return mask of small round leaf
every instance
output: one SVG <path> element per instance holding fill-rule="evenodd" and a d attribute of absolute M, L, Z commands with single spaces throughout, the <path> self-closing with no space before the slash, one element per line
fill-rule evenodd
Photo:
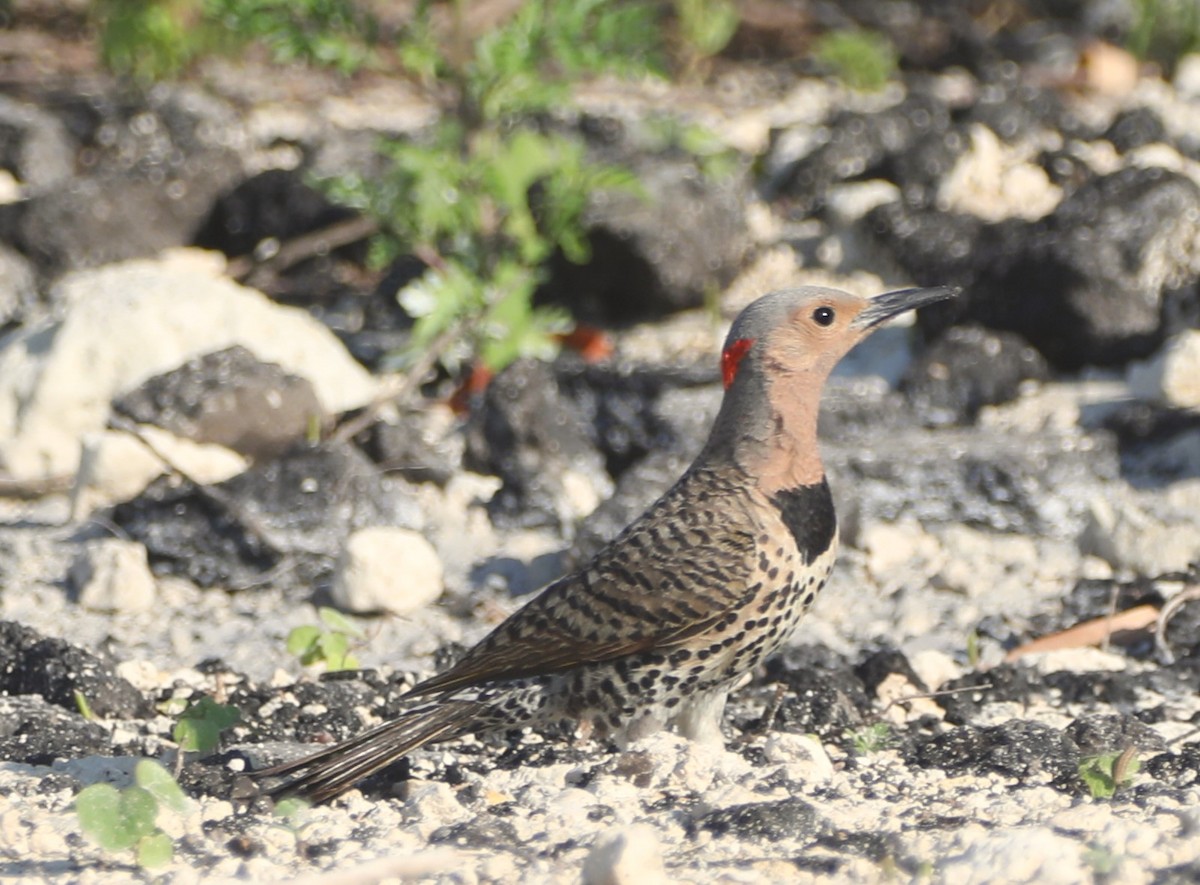
<path fill-rule="evenodd" d="M 171 862 L 173 858 L 173 845 L 169 836 L 160 830 L 139 839 L 137 846 L 137 859 L 139 866 L 148 870 L 163 866 Z"/>

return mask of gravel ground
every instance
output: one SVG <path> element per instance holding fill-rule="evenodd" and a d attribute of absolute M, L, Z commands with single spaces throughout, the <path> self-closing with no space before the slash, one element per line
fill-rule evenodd
<path fill-rule="evenodd" d="M 607 205 L 594 222 L 616 251 L 578 276 L 555 280 L 580 318 L 614 326 L 606 361 L 517 362 L 459 415 L 446 406 L 449 380 L 346 444 L 286 450 L 309 434 L 314 402 L 331 420 L 374 396 L 379 359 L 409 334 L 394 298 L 354 255 L 322 254 L 271 280 L 277 300 L 232 282 L 220 254 L 175 248 L 200 245 L 235 258 L 313 229 L 255 230 L 237 247 L 218 242 L 254 191 L 289 220 L 330 210 L 303 176 L 370 165 L 379 134 L 410 138 L 437 114 L 407 83 L 368 79 L 351 88 L 312 72 L 290 80 L 250 62 L 214 61 L 200 84 L 160 84 L 135 107 L 99 97 L 66 126 L 57 99 L 37 92 L 11 116 L 15 138 L 60 146 L 2 184 L 18 193 L 0 209 L 0 879 L 17 882 L 231 881 L 376 882 L 857 882 L 1168 883 L 1200 881 L 1200 602 L 1193 601 L 1200 567 L 1200 335 L 1200 55 L 1158 78 L 1069 19 L 1052 21 L 1045 41 L 1015 24 L 994 40 L 972 18 L 947 15 L 940 59 L 897 17 L 906 80 L 867 97 L 786 65 L 719 65 L 710 88 L 596 83 L 579 91 L 582 116 L 553 121 L 571 131 L 595 130 L 603 156 L 629 131 L 640 175 L 656 189 L 648 208 Z M 569 732 L 510 734 L 420 750 L 332 803 L 281 817 L 242 774 L 395 716 L 407 687 L 450 662 L 541 587 L 615 534 L 675 478 L 699 448 L 721 398 L 715 352 L 736 310 L 769 289 L 808 282 L 869 295 L 910 284 L 963 286 L 954 309 L 881 331 L 846 360 L 826 392 L 821 441 L 839 512 L 843 549 L 831 581 L 783 654 L 767 662 L 730 701 L 723 748 L 656 734 L 621 750 Z M 205 696 L 233 703 L 242 714 L 210 756 L 182 760 L 187 810 L 159 815 L 175 860 L 153 873 L 85 837 L 73 805 L 85 786 L 128 783 L 141 757 L 177 765 L 172 702 Z M 433 563 L 418 594 L 410 559 L 382 564 L 397 615 L 356 615 L 358 669 L 326 675 L 286 651 L 287 637 L 341 595 L 350 535 L 382 527 Z M 667 109 L 718 132 L 745 162 L 732 179 L 701 194 L 694 162 L 638 149 L 639 125 Z M 222 416 L 247 419 L 259 449 L 237 452 L 187 429 L 192 401 L 168 416 L 171 391 L 231 390 L 230 365 L 245 396 Z M 259 393 L 291 404 L 292 429 L 256 403 Z M 1108 792 L 1084 776 L 1100 765 L 1119 782 Z M 165 477 L 149 443 L 188 472 Z"/>
<path fill-rule="evenodd" d="M 1112 567 L 1064 539 L 986 532 L 956 524 L 865 522 L 789 652 L 736 696 L 724 749 L 692 745 L 672 735 L 653 736 L 625 750 L 528 734 L 421 751 L 391 775 L 284 825 L 260 802 L 235 801 L 234 772 L 293 746 L 255 743 L 276 729 L 346 736 L 377 717 L 446 642 L 472 642 L 520 599 L 477 587 L 468 609 L 450 602 L 401 618 L 370 620 L 361 663 L 378 669 L 365 680 L 311 681 L 281 647 L 290 627 L 317 621 L 314 607 L 271 589 L 233 594 L 198 590 L 183 580 L 162 580 L 156 607 L 141 614 L 105 615 L 81 610 L 63 591 L 77 529 L 53 528 L 66 503 L 49 499 L 8 508 L 0 535 L 9 567 L 0 615 L 81 647 L 112 652 L 117 671 L 153 699 L 221 688 L 247 715 L 217 759 L 187 767 L 183 781 L 201 787 L 190 814 L 161 822 L 177 842 L 170 880 L 325 878 L 332 881 L 427 877 L 437 881 L 626 881 L 653 875 L 664 881 L 893 881 L 897 876 L 959 882 L 1188 882 L 1200 868 L 1199 668 L 1193 653 L 1167 668 L 1148 655 L 1146 640 L 1110 649 L 1063 648 L 1004 663 L 1000 624 L 1015 632 L 1071 618 L 1064 603 L 1082 573 L 1111 584 Z M 168 717 L 99 722 L 101 755 L 0 766 L 2 874 L 17 881 L 109 881 L 145 875 L 83 839 L 71 806 L 80 784 L 126 780 L 137 755 L 170 759 Z M 1077 774 L 1082 758 L 1134 748 L 1142 767 L 1113 798 L 1093 798 Z M 987 416 L 991 427 L 1042 426 L 1062 408 L 1066 390 L 1053 386 Z M 442 545 L 448 563 L 531 542 L 529 531 L 510 538 L 489 529 Z M 37 697 L 2 699 L 7 720 L 43 722 Z M 978 631 L 977 666 L 969 665 L 966 645 L 972 628 Z M 935 687 L 960 690 L 943 698 L 919 697 Z M 1096 392 L 1079 384 L 1068 391 L 1078 401 Z M 853 482 L 842 480 L 841 497 L 855 497 Z M 834 461 L 845 443 L 829 442 Z"/>

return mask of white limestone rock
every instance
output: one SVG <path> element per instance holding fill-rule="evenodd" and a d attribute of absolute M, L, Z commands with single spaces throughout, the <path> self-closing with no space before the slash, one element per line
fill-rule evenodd
<path fill-rule="evenodd" d="M 638 824 L 600 835 L 583 864 L 582 875 L 583 885 L 666 885 L 669 881 L 664 868 L 661 851 L 654 829 L 644 824 Z"/>
<path fill-rule="evenodd" d="M 1062 190 L 1050 181 L 1045 171 L 1035 161 L 1039 146 L 1034 144 L 1006 145 L 986 126 L 975 124 L 970 127 L 971 147 L 960 158 L 953 169 L 941 182 L 938 189 L 938 205 L 942 208 L 974 215 L 989 221 L 998 221 L 1013 217 L 1036 220 L 1052 212 L 1062 199 Z"/>
<path fill-rule="evenodd" d="M 377 388 L 368 372 L 353 360 L 333 333 L 303 310 L 280 306 L 258 292 L 223 277 L 223 258 L 195 250 L 178 250 L 155 260 L 136 260 L 68 274 L 58 285 L 56 301 L 65 307 L 61 318 L 35 323 L 7 338 L 0 349 L 0 468 L 13 479 L 30 480 L 74 473 L 79 461 L 82 437 L 105 426 L 113 397 L 196 356 L 240 344 L 260 358 L 311 381 L 324 410 L 333 415 L 369 403 Z"/>
<path fill-rule="evenodd" d="M 1187 570 L 1200 548 L 1200 528 L 1195 523 L 1194 514 L 1182 513 L 1168 522 L 1144 510 L 1129 496 L 1113 502 L 1098 494 L 1088 504 L 1087 521 L 1078 541 L 1081 552 L 1098 556 L 1107 561 L 1116 569 L 1149 576 Z"/>
<path fill-rule="evenodd" d="M 360 613 L 385 611 L 397 614 L 411 613 L 431 603 L 439 597 L 444 587 L 444 567 L 435 549 L 420 533 L 407 529 L 392 527 L 371 527 L 356 531 L 348 537 L 336 567 L 331 592 L 335 604 L 343 610 Z"/>
<path fill-rule="evenodd" d="M 123 613 L 146 611 L 154 605 L 157 596 L 155 579 L 149 568 L 146 549 L 139 543 L 115 538 L 88 541 L 73 563 L 70 574 L 71 583 L 77 589 L 80 606 L 90 610 Z"/>
<path fill-rule="evenodd" d="M 155 451 L 132 434 L 113 430 L 84 434 L 79 468 L 73 492 L 73 515 L 78 518 L 102 506 L 129 500 L 143 491 L 150 482 L 170 469 L 155 452 L 170 460 L 171 467 L 180 469 L 197 482 L 209 484 L 222 482 L 244 471 L 248 466 L 247 458 L 222 446 L 198 443 L 178 437 L 160 428 L 147 425 L 138 428 Z"/>
<path fill-rule="evenodd" d="M 1138 398 L 1158 401 L 1176 408 L 1200 410 L 1200 330 L 1189 330 L 1175 336 L 1148 361 L 1133 364 L 1130 368 L 1127 377 L 1131 393 Z"/>
<path fill-rule="evenodd" d="M 764 756 L 769 763 L 786 765 L 789 776 L 808 784 L 818 784 L 827 783 L 834 775 L 834 766 L 823 746 L 818 738 L 808 735 L 777 731 L 769 734 L 764 747 Z"/>

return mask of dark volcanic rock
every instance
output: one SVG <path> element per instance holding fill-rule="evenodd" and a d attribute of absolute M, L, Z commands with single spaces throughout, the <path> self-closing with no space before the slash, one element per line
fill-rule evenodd
<path fill-rule="evenodd" d="M 824 825 L 823 819 L 812 805 L 798 798 L 790 798 L 773 802 L 751 803 L 719 809 L 705 814 L 693 823 L 693 828 L 707 830 L 717 837 L 731 835 L 741 840 L 767 841 L 775 842 L 787 839 L 806 841 L 815 837 Z"/>
<path fill-rule="evenodd" d="M 897 203 L 879 207 L 866 215 L 865 224 L 873 236 L 919 284 L 961 284 L 965 292 L 954 303 L 920 312 L 921 325 L 936 334 L 953 322 L 975 322 L 993 330 L 1017 332 L 1059 368 L 1076 369 L 1086 364 L 1115 365 L 1150 354 L 1164 337 L 1164 304 L 1178 302 L 1200 276 L 1200 187 L 1182 175 L 1160 168 L 1131 168 L 1090 180 L 1069 195 L 1049 217 L 1033 222 L 1010 220 L 991 225 L 963 216 L 950 216 Z"/>
<path fill-rule="evenodd" d="M 1042 773 L 1050 774 L 1056 782 L 1064 784 L 1076 780 L 1080 756 L 1079 748 L 1062 732 L 1038 722 L 1011 720 L 1001 725 L 980 729 L 964 726 L 918 742 L 915 748 L 912 761 L 923 766 L 941 768 L 950 772 L 970 771 L 980 773 L 992 771 L 1022 780 Z"/>
<path fill-rule="evenodd" d="M 72 711 L 78 711 L 77 691 L 99 717 L 129 719 L 152 715 L 152 708 L 135 687 L 117 674 L 111 665 L 91 653 L 60 639 L 45 637 L 33 630 L 11 621 L 0 621 L 0 695 L 40 695 L 51 704 Z"/>
<path fill-rule="evenodd" d="M 1066 728 L 1066 734 L 1078 747 L 1081 754 L 1086 756 L 1121 753 L 1128 747 L 1134 747 L 1143 755 L 1167 750 L 1167 744 L 1157 732 L 1130 716 L 1105 714 L 1084 716 L 1077 719 Z"/>
<path fill-rule="evenodd" d="M 607 473 L 617 478 L 631 465 L 653 451 L 676 447 L 674 430 L 660 415 L 654 406 L 668 380 L 664 376 L 564 361 L 555 367 L 558 387 L 576 403 L 591 424 L 593 438 L 604 457 Z"/>
<path fill-rule="evenodd" d="M 1174 291 L 1194 284 L 1199 272 L 1200 188 L 1190 180 L 1168 170 L 1132 168 L 1092 180 L 1070 195 L 1048 219 L 1034 224 L 1026 248 L 1009 265 L 984 268 L 972 285 L 962 306 L 966 315 L 991 327 L 1019 332 L 1057 366 L 1071 370 L 1086 364 L 1118 364 L 1153 353 L 1163 337 L 1162 313 L 1164 301 Z"/>
<path fill-rule="evenodd" d="M 842 743 L 848 733 L 860 727 L 872 710 L 873 705 L 859 676 L 847 661 L 823 648 L 805 646 L 786 648 L 783 653 L 768 660 L 766 664 L 766 681 L 781 683 L 788 688 L 774 719 L 777 728 L 793 732 L 815 734 L 823 740 Z"/>
<path fill-rule="evenodd" d="M 277 456 L 306 438 L 315 422 L 322 422 L 324 414 L 310 381 L 288 373 L 275 364 L 264 363 L 240 345 L 192 359 L 173 371 L 150 378 L 136 389 L 119 397 L 113 404 L 114 410 L 138 423 L 151 424 L 197 442 L 219 444 L 257 460 Z"/>
<path fill-rule="evenodd" d="M 1007 402 L 1018 397 L 1022 382 L 1048 378 L 1048 368 L 1039 353 L 1015 333 L 993 332 L 977 326 L 954 326 L 911 363 L 902 382 L 902 389 L 920 419 L 931 426 L 952 423 L 966 424 L 973 421 L 983 406 Z"/>
<path fill-rule="evenodd" d="M 337 205 L 304 181 L 308 169 L 271 169 L 238 183 L 234 188 L 220 195 L 195 235 L 194 245 L 220 251 L 232 257 L 252 257 L 263 262 L 304 235 L 315 235 L 341 222 L 348 222 L 357 217 L 356 210 Z M 361 330 L 361 299 L 348 294 L 343 260 L 361 266 L 367 258 L 367 237 L 360 236 L 343 245 L 320 239 L 304 258 L 277 269 L 268 264 L 253 266 L 246 275 L 246 283 L 280 300 L 308 305 L 315 315 L 336 331 Z"/>
<path fill-rule="evenodd" d="M 237 687 L 230 695 L 230 702 L 243 711 L 243 723 L 253 723 L 255 736 L 274 740 L 294 740 L 306 743 L 346 739 L 361 732 L 366 724 L 358 711 L 368 709 L 378 715 L 385 715 L 389 699 L 398 698 L 406 690 L 405 686 L 384 684 L 375 673 L 342 671 L 336 674 L 339 678 L 324 678 L 315 682 L 298 682 L 282 690 Z M 260 709 L 269 702 L 270 717 L 265 719 L 261 716 Z"/>
<path fill-rule="evenodd" d="M 430 413 L 424 409 L 403 410 L 394 417 L 381 418 L 355 438 L 369 457 L 385 471 L 397 474 L 414 483 L 431 482 L 443 487 L 461 468 L 461 454 L 457 446 L 441 436 L 441 431 L 429 431 Z"/>
<path fill-rule="evenodd" d="M 218 180 L 232 173 L 233 163 L 215 161 L 202 172 L 192 169 L 180 170 L 179 198 L 170 195 L 177 192 L 160 184 L 116 174 L 72 180 L 26 201 L 0 205 L 0 238 L 16 245 L 44 275 L 51 275 L 66 269 L 95 267 L 133 258 L 149 256 L 185 244 L 197 214 L 205 209 L 207 195 L 199 180 L 212 173 Z"/>
<path fill-rule="evenodd" d="M 892 178 L 900 185 L 903 198 L 906 203 L 913 206 L 927 207 L 932 205 L 942 181 L 952 170 L 971 144 L 967 131 L 962 126 L 953 126 L 948 128 L 927 133 L 917 138 L 909 148 L 891 159 Z"/>
<path fill-rule="evenodd" d="M 987 81 L 980 91 L 979 100 L 966 115 L 966 121 L 973 123 L 983 123 L 1005 141 L 1015 142 L 1033 135 L 1041 130 L 1069 131 L 1073 128 L 1071 121 L 1064 119 L 1062 103 L 1053 92 L 1033 85 L 1023 80 L 1016 66 L 1000 64 L 984 74 Z"/>
<path fill-rule="evenodd" d="M 1175 752 L 1157 755 L 1146 762 L 1144 770 L 1153 777 L 1182 789 L 1191 788 L 1200 785 L 1200 742 L 1195 741 L 1181 745 Z"/>
<path fill-rule="evenodd" d="M 744 172 L 715 180 L 706 178 L 691 159 L 677 160 L 657 156 L 649 158 L 623 157 L 618 159 L 636 170 L 643 193 L 603 190 L 592 195 L 585 217 L 590 255 L 584 264 L 575 264 L 560 255 L 550 262 L 548 279 L 538 293 L 537 300 L 566 306 L 578 320 L 603 325 L 622 325 L 702 305 L 707 294 L 728 285 L 744 264 L 752 246 L 744 212 L 749 199 L 749 183 Z"/>
<path fill-rule="evenodd" d="M 1120 112 L 1103 136 L 1122 153 L 1153 143 L 1167 141 L 1166 129 L 1158 114 L 1148 108 L 1142 107 Z"/>
<path fill-rule="evenodd" d="M 1063 189 L 1065 194 L 1071 193 L 1094 176 L 1091 169 L 1080 157 L 1068 150 L 1043 151 L 1038 157 L 1037 162 L 1046 173 L 1051 183 Z"/>
<path fill-rule="evenodd" d="M 468 469 L 499 476 L 504 484 L 487 506 L 492 519 L 503 524 L 565 526 L 570 520 L 563 481 L 567 471 L 576 471 L 589 478 L 604 475 L 603 461 L 592 441 L 591 429 L 582 409 L 563 393 L 550 365 L 531 360 L 520 360 L 503 371 L 490 383 L 479 405 L 473 409 L 468 426 L 464 464 Z"/>
<path fill-rule="evenodd" d="M 71 268 L 94 267 L 120 260 L 156 254 L 166 248 L 186 245 L 216 196 L 241 174 L 241 161 L 226 136 L 239 125 L 232 107 L 194 90 L 164 86 L 146 93 L 144 103 L 124 104 L 113 96 L 89 94 L 78 99 L 80 105 L 67 111 L 84 147 L 76 159 L 84 172 L 57 180 L 25 200 L 0 206 L 0 239 L 15 245 L 44 274 L 51 277 Z"/>
<path fill-rule="evenodd" d="M 946 711 L 946 721 L 952 724 L 961 725 L 969 723 L 984 706 L 991 703 L 1010 701 L 1025 705 L 1044 689 L 1037 673 L 1023 666 L 1005 663 L 984 672 L 970 673 L 937 687 L 940 692 L 947 692 L 934 700 Z"/>
<path fill-rule="evenodd" d="M 1075 673 L 1067 671 L 1059 671 L 1045 675 L 1044 680 L 1047 687 L 1059 693 L 1063 704 L 1080 704 L 1092 709 L 1107 707 L 1123 713 L 1131 713 L 1139 708 L 1139 678 L 1124 672 L 1097 672 Z"/>
<path fill-rule="evenodd" d="M 139 497 L 116 506 L 110 515 L 115 525 L 146 547 L 155 573 L 178 574 L 203 587 L 220 586 L 226 589 L 243 589 L 271 581 L 306 590 L 328 573 L 345 537 L 354 529 L 372 525 L 404 525 L 404 507 L 415 506 L 356 449 L 350 446 L 326 446 L 294 452 L 277 460 L 263 462 L 225 482 L 202 489 L 164 477 L 154 482 Z"/>
<path fill-rule="evenodd" d="M 1200 414 L 1190 410 L 1174 409 L 1146 401 L 1130 401 L 1105 411 L 1098 421 L 1090 422 L 1085 419 L 1085 425 L 1093 424 L 1115 433 L 1119 445 L 1122 472 L 1132 484 L 1154 486 L 1195 477 L 1197 460 L 1194 456 L 1200 436 Z"/>
<path fill-rule="evenodd" d="M 34 193 L 54 186 L 70 178 L 74 172 L 77 146 L 64 124 L 57 117 L 30 104 L 21 103 L 6 96 L 0 96 L 0 168 L 10 172 L 15 179 L 21 182 L 25 191 Z"/>
<path fill-rule="evenodd" d="M 77 713 L 69 714 L 59 707 L 51 704 L 38 695 L 26 696 L 0 697 L 0 760 L 25 764 L 47 766 L 59 759 L 68 759 L 91 755 L 111 755 L 113 751 L 107 730 L 97 723 L 89 721 Z"/>
<path fill-rule="evenodd" d="M 193 243 L 202 248 L 218 250 L 231 257 L 251 255 L 265 239 L 283 241 L 353 217 L 355 213 L 348 208 L 331 203 L 324 194 L 305 183 L 303 170 L 271 169 L 250 177 L 218 197 L 208 216 L 198 228 Z"/>
<path fill-rule="evenodd" d="M 485 815 L 466 822 L 439 827 L 429 837 L 429 844 L 445 844 L 464 849 L 484 850 L 521 844 L 515 826 L 509 821 L 490 815 Z"/>
<path fill-rule="evenodd" d="M 943 427 L 934 430 L 919 426 L 900 394 L 835 378 L 829 384 L 822 406 L 819 431 L 825 464 L 846 531 L 844 539 L 853 545 L 855 526 L 867 518 L 891 521 L 908 512 L 923 524 L 963 523 L 999 531 L 1053 532 L 1062 537 L 1073 536 L 1084 527 L 1084 497 L 1098 480 L 1118 478 L 1120 469 L 1114 443 L 1108 434 L 1091 434 L 1086 447 L 1050 434 L 981 434 L 971 428 Z"/>
<path fill-rule="evenodd" d="M 906 656 L 898 650 L 889 648 L 872 652 L 859 664 L 854 669 L 854 673 L 860 680 L 868 693 L 875 693 L 880 685 L 892 675 L 901 675 L 918 692 L 926 692 L 930 690 L 912 668 Z"/>
<path fill-rule="evenodd" d="M 637 421 L 629 428 L 618 409 L 628 408 L 621 398 L 607 407 L 615 414 L 606 421 L 609 435 L 619 434 L 653 443 L 649 452 L 619 474 L 613 494 L 583 520 L 574 539 L 570 554 L 571 561 L 577 565 L 589 558 L 644 511 L 683 474 L 705 442 L 720 405 L 722 392 L 716 378 L 703 372 L 691 377 L 666 379 L 681 385 L 666 387 L 649 405 L 649 410 L 639 409 L 630 416 Z M 598 414 L 596 436 L 604 435 L 602 419 Z M 606 446 L 611 463 L 614 448 L 611 440 Z M 633 436 L 641 426 L 649 431 Z"/>
<path fill-rule="evenodd" d="M 938 208 L 911 204 L 907 201 L 897 201 L 878 206 L 863 217 L 861 225 L 866 237 L 874 239 L 884 253 L 901 267 L 920 285 L 952 285 L 969 287 L 980 272 L 980 264 L 986 264 L 985 253 L 1015 254 L 1024 245 L 1025 222 L 1005 222 L 990 226 L 975 216 L 944 211 Z M 937 328 L 948 326 L 957 313 L 935 305 L 926 311 L 942 318 Z M 956 302 L 970 296 L 968 291 L 960 295 Z"/>
<path fill-rule="evenodd" d="M 844 112 L 837 114 L 823 128 L 825 142 L 806 156 L 782 168 L 774 181 L 767 183 L 767 191 L 786 198 L 797 215 L 808 215 L 822 208 L 828 188 L 838 182 L 881 176 L 892 177 L 885 168 L 887 163 L 912 148 L 919 139 L 942 132 L 949 126 L 949 110 L 929 93 L 914 93 L 898 105 L 876 113 Z M 937 142 L 923 142 L 922 152 L 935 151 L 938 166 L 950 160 L 943 152 L 956 150 L 953 142 L 945 141 L 939 147 Z M 905 165 L 909 172 L 917 171 Z"/>
<path fill-rule="evenodd" d="M 353 357 L 374 371 L 391 371 L 397 368 L 396 358 L 410 342 L 414 320 L 399 302 L 399 292 L 426 272 L 429 266 L 415 256 L 405 255 L 398 258 L 389 266 L 373 290 L 366 293 L 347 288 L 345 269 L 332 268 L 333 278 L 324 284 L 318 284 L 303 300 L 309 310 L 338 335 Z M 286 276 L 289 300 L 297 300 L 298 289 L 306 285 L 305 263 Z M 322 295 L 322 288 L 329 290 L 328 295 Z M 359 271 L 351 271 L 351 278 Z"/>

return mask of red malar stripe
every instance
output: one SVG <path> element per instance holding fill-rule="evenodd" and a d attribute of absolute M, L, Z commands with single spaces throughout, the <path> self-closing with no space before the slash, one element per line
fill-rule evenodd
<path fill-rule="evenodd" d="M 755 340 L 742 338 L 731 342 L 723 351 L 721 357 L 721 369 L 724 386 L 727 390 L 734 381 L 740 363 L 753 344 Z"/>

